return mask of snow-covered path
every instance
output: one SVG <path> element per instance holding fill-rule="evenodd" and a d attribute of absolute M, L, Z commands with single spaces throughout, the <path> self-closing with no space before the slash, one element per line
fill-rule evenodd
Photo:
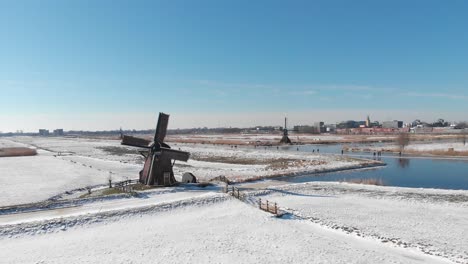
<path fill-rule="evenodd" d="M 132 209 L 136 209 L 149 206 L 156 206 L 160 204 L 175 202 L 190 198 L 205 197 L 210 197 L 217 194 L 215 192 L 201 189 L 197 190 L 181 190 L 174 192 L 166 192 L 164 191 L 170 188 L 163 188 L 163 189 L 151 192 L 142 192 L 139 197 L 133 197 L 113 199 L 105 199 L 93 202 L 68 206 L 61 208 L 46 210 L 40 210 L 22 213 L 0 215 L 0 228 L 6 225 L 21 224 L 38 221 L 47 221 L 53 219 L 79 216 L 90 215 L 112 211 Z"/>

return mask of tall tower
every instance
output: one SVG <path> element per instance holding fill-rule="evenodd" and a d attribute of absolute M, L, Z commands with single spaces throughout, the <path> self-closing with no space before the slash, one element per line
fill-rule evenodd
<path fill-rule="evenodd" d="M 371 127 L 371 123 L 369 115 L 368 114 L 366 121 L 366 127 Z"/>

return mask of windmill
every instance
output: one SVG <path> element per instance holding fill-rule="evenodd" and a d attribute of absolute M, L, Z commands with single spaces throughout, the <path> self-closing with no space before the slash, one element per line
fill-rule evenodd
<path fill-rule="evenodd" d="M 121 144 L 124 145 L 148 149 L 140 152 L 144 157 L 145 159 L 143 170 L 140 171 L 139 179 L 140 183 L 147 185 L 166 186 L 170 186 L 176 183 L 173 171 L 173 166 L 176 160 L 183 161 L 187 161 L 191 153 L 171 149 L 164 141 L 168 127 L 169 115 L 162 113 L 160 113 L 153 141 L 135 137 L 123 135 Z"/>
<path fill-rule="evenodd" d="M 288 136 L 287 122 L 287 118 L 285 118 L 285 125 L 283 131 L 283 136 L 281 140 L 280 139 L 280 143 L 285 144 L 291 144 L 291 141 Z"/>

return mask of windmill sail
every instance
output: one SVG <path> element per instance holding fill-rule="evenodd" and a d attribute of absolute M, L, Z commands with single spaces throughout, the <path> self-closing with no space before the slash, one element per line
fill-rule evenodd
<path fill-rule="evenodd" d="M 152 143 L 151 141 L 144 139 L 130 136 L 126 135 L 123 135 L 121 144 L 124 145 L 137 147 L 144 148 L 150 148 Z"/>
<path fill-rule="evenodd" d="M 154 141 L 155 142 L 160 142 L 158 143 L 164 142 L 165 137 L 167 132 L 168 123 L 169 119 L 169 115 L 162 113 L 160 113 L 159 116 L 155 134 Z"/>

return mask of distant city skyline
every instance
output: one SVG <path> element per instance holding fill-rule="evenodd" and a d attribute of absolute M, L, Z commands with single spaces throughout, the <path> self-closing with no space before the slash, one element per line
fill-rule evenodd
<path fill-rule="evenodd" d="M 295 125 L 312 125 L 316 122 L 323 121 L 327 124 L 332 124 L 347 120 L 365 121 L 367 116 L 364 111 L 358 110 L 340 111 L 335 112 L 325 111 L 306 112 L 274 113 L 227 113 L 217 114 L 213 113 L 208 115 L 203 118 L 201 113 L 169 113 L 171 117 L 169 124 L 169 129 L 198 128 L 206 127 L 210 128 L 223 127 L 235 127 L 242 128 L 258 126 L 284 126 L 284 117 L 288 117 L 288 127 L 292 128 Z M 152 129 L 157 119 L 157 113 L 132 113 L 118 114 L 110 113 L 101 115 L 87 114 L 72 115 L 67 118 L 56 114 L 38 115 L 34 115 L 33 121 L 25 125 L 20 128 L 12 127 L 8 130 L 8 125 L 3 125 L 6 129 L 0 131 L 4 133 L 20 130 L 24 132 L 36 132 L 40 129 L 46 129 L 53 130 L 61 127 L 67 131 L 72 130 L 94 131 L 117 130 L 121 128 L 126 130 L 133 129 L 141 130 Z M 397 120 L 409 123 L 417 119 L 430 123 L 435 122 L 440 118 L 452 122 L 466 121 L 462 119 L 454 119 L 443 116 L 432 119 L 422 118 L 428 113 L 416 112 L 409 113 L 403 112 L 395 112 L 399 115 L 391 115 L 385 111 L 380 112 L 369 115 L 372 122 L 377 121 L 381 122 L 386 121 Z M 15 122 L 13 117 L 2 116 L 2 120 L 7 124 Z M 326 119 L 320 119 L 320 117 L 325 115 L 329 117 Z M 460 116 L 464 116 L 461 112 Z"/>
<path fill-rule="evenodd" d="M 401 120 L 409 122 L 417 118 L 430 122 L 441 118 L 452 121 L 468 121 L 468 35 L 466 31 L 468 2 L 464 1 L 341 1 L 145 1 L 111 0 L 95 1 L 1 1 L 0 9 L 0 131 L 11 132 L 18 130 L 35 132 L 38 128 L 74 130 L 108 130 L 121 128 L 150 129 L 159 111 L 171 114 L 170 128 L 270 125 L 281 125 L 283 116 L 288 116 L 292 124 L 310 124 L 317 121 L 332 123 L 350 119 L 363 120 L 370 114 L 371 120 Z"/>

